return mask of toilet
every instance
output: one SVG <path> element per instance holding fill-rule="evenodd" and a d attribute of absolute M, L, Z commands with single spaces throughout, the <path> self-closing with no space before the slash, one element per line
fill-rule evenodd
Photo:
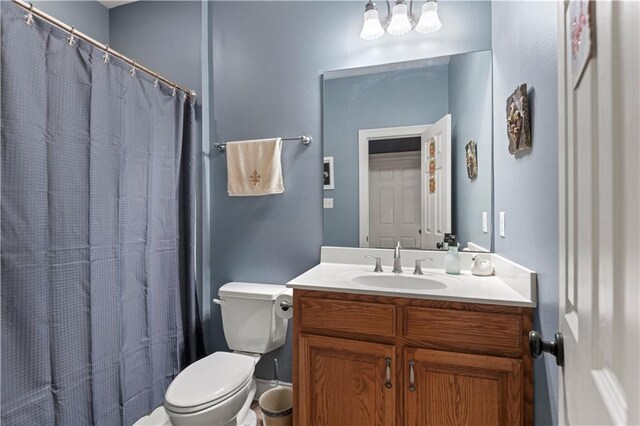
<path fill-rule="evenodd" d="M 218 291 L 219 298 L 213 301 L 221 306 L 222 320 L 225 338 L 229 347 L 234 352 L 216 352 L 190 365 L 173 380 L 165 394 L 164 408 L 174 426 L 191 425 L 240 426 L 256 424 L 255 414 L 250 409 L 256 390 L 256 384 L 253 376 L 255 367 L 261 356 L 283 345 L 286 338 L 288 320 L 277 314 L 276 298 L 282 294 L 291 294 L 291 290 L 281 285 L 235 282 L 231 282 L 222 286 Z"/>

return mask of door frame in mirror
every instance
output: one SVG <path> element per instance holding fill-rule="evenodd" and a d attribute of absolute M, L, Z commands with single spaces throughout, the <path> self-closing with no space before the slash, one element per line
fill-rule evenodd
<path fill-rule="evenodd" d="M 381 139 L 419 137 L 433 125 L 420 125 L 359 130 L 358 142 L 359 148 L 359 159 L 358 163 L 359 171 L 359 243 L 360 247 L 369 247 L 368 234 L 369 236 L 369 219 L 370 215 L 369 210 L 369 141 Z"/>

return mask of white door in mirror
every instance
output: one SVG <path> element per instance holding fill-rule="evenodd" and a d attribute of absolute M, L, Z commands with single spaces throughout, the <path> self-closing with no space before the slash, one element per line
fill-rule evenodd
<path fill-rule="evenodd" d="M 421 168 L 422 226 L 422 249 L 435 248 L 436 244 L 442 242 L 445 233 L 451 233 L 451 188 L 452 175 L 451 170 L 451 115 L 447 114 L 421 134 Z"/>
<path fill-rule="evenodd" d="M 369 239 L 371 247 L 394 248 L 399 241 L 402 248 L 420 248 L 420 229 L 421 225 L 420 212 L 420 158 L 418 152 L 402 152 L 404 153 L 371 154 L 369 162 L 369 193 L 370 208 Z"/>

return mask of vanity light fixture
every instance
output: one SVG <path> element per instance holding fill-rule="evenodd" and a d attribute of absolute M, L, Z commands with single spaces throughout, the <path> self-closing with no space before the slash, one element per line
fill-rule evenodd
<path fill-rule="evenodd" d="M 386 29 L 386 32 L 392 35 L 403 35 L 415 28 L 416 32 L 424 34 L 431 33 L 439 30 L 442 26 L 441 22 L 438 16 L 438 9 L 437 0 L 427 0 L 422 6 L 422 12 L 419 20 L 416 19 L 412 12 L 413 0 L 410 0 L 409 7 L 406 0 L 396 0 L 392 9 L 389 0 L 386 1 L 387 5 L 387 18 L 381 21 L 376 7 L 372 0 L 369 0 L 365 7 L 364 21 L 360 37 L 365 40 L 374 40 L 381 37 Z"/>

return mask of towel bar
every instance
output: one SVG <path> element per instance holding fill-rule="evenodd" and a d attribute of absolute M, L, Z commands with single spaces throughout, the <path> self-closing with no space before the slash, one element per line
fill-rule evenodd
<path fill-rule="evenodd" d="M 295 140 L 299 141 L 304 145 L 309 145 L 313 140 L 311 136 L 302 135 L 300 136 L 294 137 L 280 138 L 284 141 L 290 141 Z M 214 147 L 220 151 L 221 152 L 225 152 L 226 148 L 226 143 L 214 143 Z"/>

